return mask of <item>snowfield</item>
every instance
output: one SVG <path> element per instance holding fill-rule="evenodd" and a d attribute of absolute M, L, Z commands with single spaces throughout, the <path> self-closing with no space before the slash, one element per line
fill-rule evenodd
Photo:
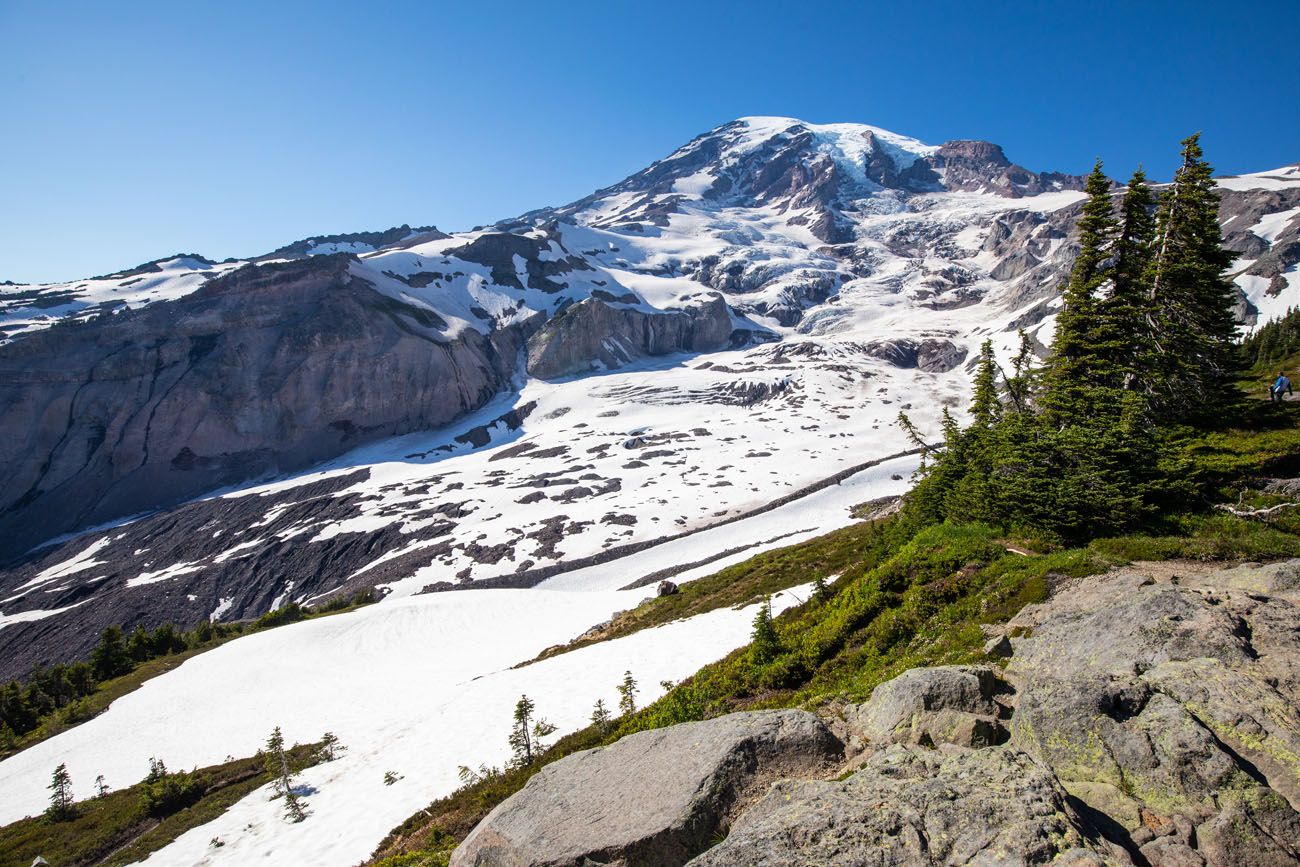
<path fill-rule="evenodd" d="M 616 588 L 667 565 L 696 562 L 729 548 L 744 550 L 676 577 L 682 583 L 759 552 L 848 525 L 851 505 L 903 491 L 917 460 L 909 457 L 890 461 L 768 513 L 664 544 L 616 561 L 560 576 L 530 590 L 475 590 L 415 596 L 250 635 L 196 657 L 114 703 L 104 715 L 0 763 L 0 824 L 43 810 L 49 769 L 66 762 L 80 797 L 89 797 L 97 774 L 116 787 L 136 782 L 147 772 L 149 757 L 163 758 L 172 769 L 202 766 L 255 752 L 277 724 L 289 742 L 309 742 L 332 730 L 349 749 L 342 758 L 303 773 L 312 815 L 300 825 L 286 824 L 265 789 L 251 794 L 217 820 L 188 833 L 150 858 L 149 864 L 351 865 L 365 858 L 384 835 L 407 816 L 459 786 L 458 766 L 503 765 L 514 702 L 526 693 L 562 734 L 585 726 L 596 699 L 617 708 L 616 686 L 627 669 L 638 679 L 643 705 L 662 694 L 661 680 L 677 681 L 746 642 L 757 606 L 719 610 L 512 669 L 553 644 L 563 643 L 654 593 L 653 587 L 622 591 Z M 807 599 L 808 585 L 773 597 L 774 612 Z M 382 779 L 390 769 L 404 778 L 390 787 Z M 210 849 L 214 836 L 227 845 Z"/>

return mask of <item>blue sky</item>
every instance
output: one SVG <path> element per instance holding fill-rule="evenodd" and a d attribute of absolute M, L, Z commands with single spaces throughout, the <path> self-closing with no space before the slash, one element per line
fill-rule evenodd
<path fill-rule="evenodd" d="M 1000 142 L 1011 158 L 1031 168 L 1082 172 L 1100 155 L 1114 175 L 1126 175 L 1141 161 L 1155 178 L 1169 177 L 1180 137 L 1201 129 L 1208 156 L 1222 173 L 1258 170 L 1300 161 L 1300 15 L 1290 2 L 941 2 L 913 3 L 723 2 L 317 2 L 0 2 L 0 280 L 66 280 L 115 270 L 175 252 L 199 252 L 214 258 L 255 255 L 306 235 L 431 223 L 453 231 L 573 199 L 622 178 L 717 124 L 747 114 L 784 114 L 817 122 L 864 121 L 934 143 L 957 137 Z"/>

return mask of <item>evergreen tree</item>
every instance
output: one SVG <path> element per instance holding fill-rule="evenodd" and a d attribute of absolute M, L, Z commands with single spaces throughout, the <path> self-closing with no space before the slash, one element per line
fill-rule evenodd
<path fill-rule="evenodd" d="M 102 631 L 100 641 L 92 653 L 91 664 L 97 679 L 106 680 L 128 672 L 133 668 L 133 662 L 127 650 L 122 630 L 115 626 L 108 626 Z"/>
<path fill-rule="evenodd" d="M 1154 333 L 1148 281 L 1153 250 L 1155 223 L 1153 213 L 1154 199 L 1143 172 L 1139 167 L 1130 178 L 1121 206 L 1121 226 L 1116 245 L 1113 289 L 1102 305 L 1096 349 L 1107 366 L 1102 372 L 1107 383 L 1146 393 L 1150 391 Z"/>
<path fill-rule="evenodd" d="M 1033 344 L 1028 334 L 1023 329 L 1019 331 L 1019 344 L 1016 356 L 1012 365 L 1012 376 L 1004 382 L 1009 403 L 1005 408 L 1017 412 L 1029 411 L 1029 402 L 1036 373 L 1033 363 L 1034 357 Z"/>
<path fill-rule="evenodd" d="M 1098 160 L 1089 176 L 1085 187 L 1088 197 L 1078 224 L 1080 249 L 1063 295 L 1063 305 L 1057 317 L 1051 357 L 1045 376 L 1041 401 L 1050 423 L 1059 423 L 1090 411 L 1097 400 L 1091 391 L 1098 380 L 1100 364 L 1097 352 L 1097 331 L 1101 289 L 1113 278 L 1112 258 L 1116 240 L 1117 222 L 1113 214 L 1109 180 L 1102 171 L 1102 162 Z"/>
<path fill-rule="evenodd" d="M 47 788 L 51 790 L 50 805 L 46 810 L 46 814 L 52 821 L 64 821 L 72 818 L 75 814 L 72 790 L 72 781 L 65 764 L 61 764 L 53 771 L 51 784 Z"/>
<path fill-rule="evenodd" d="M 104 775 L 101 774 L 96 777 L 95 783 L 96 797 L 101 798 L 105 797 L 110 790 L 110 788 L 106 783 Z"/>
<path fill-rule="evenodd" d="M 591 724 L 596 727 L 602 735 L 607 734 L 612 720 L 611 714 L 604 704 L 603 699 L 598 699 L 595 704 L 590 719 Z"/>
<path fill-rule="evenodd" d="M 128 655 L 137 663 L 145 661 L 153 656 L 152 636 L 139 624 L 129 637 L 126 646 Z"/>
<path fill-rule="evenodd" d="M 996 383 L 996 361 L 991 340 L 986 340 L 982 346 L 973 386 L 973 397 L 971 407 L 972 425 L 988 430 L 1000 419 L 1002 407 Z"/>
<path fill-rule="evenodd" d="M 525 695 L 521 695 L 514 710 L 514 720 L 509 740 L 509 744 L 512 750 L 514 766 L 524 767 L 532 764 L 535 758 L 536 746 L 534 739 L 534 726 L 532 718 L 535 708 L 534 702 Z"/>
<path fill-rule="evenodd" d="M 11 750 L 16 746 L 17 740 L 16 734 L 10 726 L 7 721 L 0 721 L 0 751 L 7 751 Z"/>
<path fill-rule="evenodd" d="M 637 684 L 630 671 L 626 671 L 623 681 L 617 688 L 620 696 L 619 707 L 621 715 L 628 715 L 636 711 L 636 694 L 638 690 Z"/>
<path fill-rule="evenodd" d="M 141 809 L 146 815 L 158 818 L 164 818 L 196 803 L 203 795 L 206 787 L 193 772 L 170 773 L 162 760 L 150 757 L 150 771 L 139 787 Z"/>
<path fill-rule="evenodd" d="M 326 762 L 334 761 L 338 756 L 347 750 L 347 747 L 341 744 L 340 739 L 333 732 L 326 732 L 322 737 L 319 752 L 321 759 Z"/>
<path fill-rule="evenodd" d="M 1233 258 L 1223 247 L 1218 217 L 1219 197 L 1209 164 L 1204 161 L 1198 134 L 1183 140 L 1182 162 L 1170 187 L 1162 195 L 1156 217 L 1154 255 L 1149 272 L 1149 297 L 1152 310 L 1154 365 L 1148 388 L 1160 419 L 1174 421 L 1210 416 L 1221 410 L 1230 397 L 1229 379 L 1236 370 L 1234 288 L 1224 274 Z"/>
<path fill-rule="evenodd" d="M 781 644 L 772 619 L 770 603 L 770 596 L 760 606 L 755 616 L 749 653 L 751 663 L 759 666 L 767 664 L 776 658 L 781 653 Z"/>
<path fill-rule="evenodd" d="M 1241 360 L 1244 365 L 1251 366 L 1279 362 L 1300 351 L 1300 308 L 1290 308 L 1283 317 L 1267 322 L 1242 342 L 1241 353 Z"/>
<path fill-rule="evenodd" d="M 825 577 L 819 573 L 814 579 L 813 598 L 820 602 L 824 603 L 832 599 L 833 593 Z"/>
<path fill-rule="evenodd" d="M 150 757 L 149 762 L 150 770 L 143 782 L 148 783 L 154 783 L 164 778 L 169 774 L 163 760 L 152 757 Z"/>
<path fill-rule="evenodd" d="M 264 764 L 266 771 L 272 779 L 273 798 L 284 798 L 284 818 L 293 823 L 302 821 L 306 816 L 306 804 L 294 790 L 296 773 L 290 762 L 289 756 L 285 749 L 284 739 L 280 727 L 276 725 L 264 748 Z"/>

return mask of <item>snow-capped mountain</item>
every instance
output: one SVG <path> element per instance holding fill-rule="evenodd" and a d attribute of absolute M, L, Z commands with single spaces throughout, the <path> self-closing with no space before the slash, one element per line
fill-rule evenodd
<path fill-rule="evenodd" d="M 850 522 L 850 506 L 903 492 L 917 460 L 893 421 L 902 408 L 925 430 L 966 404 L 969 360 L 986 337 L 1009 354 L 1022 328 L 1044 347 L 1073 250 L 1080 178 L 1020 168 L 988 142 L 924 143 L 871 126 L 745 117 L 704 134 L 649 168 L 579 201 L 450 236 L 429 227 L 308 239 L 254 259 L 218 263 L 187 254 L 104 277 L 51 286 L 0 285 L 0 397 L 6 407 L 0 444 L 0 541 L 11 564 L 0 576 L 0 677 L 85 654 L 103 626 L 250 618 L 282 605 L 376 586 L 385 599 L 364 611 L 243 637 L 155 679 L 96 719 L 0 763 L 0 823 L 40 810 L 50 767 L 65 761 L 81 789 L 100 772 L 120 786 L 142 776 L 152 755 L 184 768 L 253 752 L 273 724 L 303 742 L 330 728 L 353 748 L 346 758 L 308 771 L 314 818 L 286 826 L 259 792 L 154 856 L 150 863 L 357 863 L 394 824 L 456 785 L 456 765 L 500 762 L 511 703 L 527 690 L 563 732 L 577 728 L 623 670 L 634 669 L 652 700 L 662 679 L 679 679 L 746 640 L 752 609 L 717 612 L 520 668 L 510 667 L 634 604 L 663 576 L 680 582 Z M 1221 180 L 1225 237 L 1236 252 L 1243 322 L 1276 315 L 1300 301 L 1300 166 Z M 385 788 L 382 773 L 395 767 L 406 779 Z"/>
<path fill-rule="evenodd" d="M 963 403 L 966 361 L 986 336 L 1008 353 L 1020 328 L 1046 344 L 1059 285 L 1071 261 L 1079 178 L 1016 167 L 995 144 L 965 141 L 933 146 L 871 126 L 745 117 L 703 135 L 649 168 L 573 204 L 451 236 L 430 228 L 308 239 L 252 261 L 216 263 L 190 255 L 75 284 L 4 289 L 0 385 L 6 404 L 0 531 L 10 558 L 60 533 L 135 518 L 43 548 L 10 568 L 0 584 L 5 675 L 85 651 L 102 625 L 253 617 L 290 599 L 311 600 L 375 584 L 399 597 L 430 586 L 531 585 L 558 572 L 742 515 L 851 467 L 906 448 L 892 422 L 901 405 L 924 423 Z M 1300 169 L 1293 168 L 1223 180 L 1225 232 L 1238 251 L 1244 319 L 1295 304 L 1300 225 Z"/>

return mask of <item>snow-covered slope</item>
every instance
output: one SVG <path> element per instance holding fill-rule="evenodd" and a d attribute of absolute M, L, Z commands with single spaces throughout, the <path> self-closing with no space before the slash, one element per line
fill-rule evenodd
<path fill-rule="evenodd" d="M 970 361 L 984 338 L 1009 355 L 1020 328 L 1047 345 L 1061 282 L 1072 260 L 1079 178 L 1023 169 L 986 141 L 929 145 L 864 124 L 813 125 L 787 118 L 743 118 L 704 134 L 649 168 L 579 201 L 452 236 L 428 229 L 311 239 L 244 263 L 180 257 L 98 280 L 48 287 L 0 285 L 0 344 L 21 360 L 25 343 L 62 318 L 95 320 L 66 334 L 102 334 L 124 308 L 166 310 L 194 301 L 203 317 L 236 283 L 276 279 L 270 263 L 321 255 L 344 276 L 321 292 L 360 291 L 428 354 L 449 358 L 467 413 L 442 429 L 377 440 L 321 364 L 337 413 L 334 458 L 286 475 L 257 463 L 259 476 L 175 507 L 60 539 L 0 576 L 0 650 L 9 674 L 85 651 L 103 625 L 234 619 L 375 585 L 388 595 L 373 609 L 238 640 L 158 679 L 93 722 L 0 764 L 0 821 L 40 810 L 50 766 L 65 758 L 80 785 L 102 772 L 116 785 L 141 777 L 153 753 L 180 767 L 250 752 L 276 723 L 300 741 L 332 728 L 354 749 L 347 759 L 311 771 L 316 816 L 301 826 L 283 826 L 260 794 L 158 856 L 161 863 L 242 862 L 352 864 L 409 812 L 455 786 L 455 766 L 501 760 L 509 707 L 523 690 L 566 731 L 631 667 L 651 694 L 659 678 L 678 678 L 746 640 L 748 613 L 726 612 L 510 671 L 542 647 L 565 641 L 647 592 L 619 589 L 668 569 L 683 581 L 767 547 L 789 543 L 846 523 L 850 505 L 904 489 L 913 463 L 901 457 L 852 475 L 851 470 L 908 449 L 894 422 L 900 409 L 931 431 L 945 408 L 962 411 Z M 1270 317 L 1300 302 L 1300 173 L 1293 167 L 1223 180 L 1225 237 L 1236 252 L 1243 318 Z M 161 438 L 154 386 L 140 404 L 145 455 L 162 455 L 153 479 L 188 473 L 214 459 L 197 440 Z M 496 397 L 476 397 L 495 380 L 465 370 L 455 342 L 507 334 L 520 355 Z M 385 346 L 348 352 L 379 359 L 366 370 L 385 378 Z M 57 408 L 69 418 L 90 411 L 77 391 Z M 301 423 L 301 404 L 270 427 Z M 407 774 L 395 787 L 381 787 L 387 769 Z M 121 456 L 103 461 L 105 474 L 131 463 Z M 243 358 L 235 346 L 219 375 Z M 292 351 L 325 342 L 309 334 Z M 392 403 L 406 400 L 394 375 Z"/>
<path fill-rule="evenodd" d="M 287 825 L 265 790 L 253 793 L 216 821 L 200 827 L 152 858 L 149 863 L 190 864 L 353 864 L 365 857 L 390 828 L 437 796 L 456 788 L 458 765 L 501 764 L 506 758 L 510 713 L 520 694 L 528 694 L 561 734 L 584 726 L 596 698 L 616 706 L 615 686 L 629 669 L 640 684 L 642 703 L 662 694 L 661 680 L 677 681 L 747 640 L 755 609 L 721 610 L 515 669 L 511 668 L 654 592 L 649 588 L 618 590 L 633 577 L 677 565 L 708 561 L 676 576 L 683 583 L 767 548 L 798 541 L 849 523 L 849 506 L 903 491 L 916 459 L 900 457 L 770 512 L 546 581 L 534 589 L 473 590 L 395 599 L 348 614 L 297 624 L 244 638 L 197 657 L 117 702 L 102 716 L 0 764 L 0 824 L 40 810 L 50 763 L 66 762 L 82 797 L 99 773 L 113 786 L 133 782 L 147 771 L 149 757 L 161 757 L 173 767 L 201 765 L 256 751 L 273 725 L 281 725 L 288 740 L 313 741 L 326 729 L 337 733 L 349 750 L 346 757 L 303 774 L 313 815 L 300 826 Z M 808 597 L 804 586 L 774 598 L 776 611 Z M 405 777 L 390 788 L 382 780 L 389 769 Z M 208 846 L 213 836 L 227 843 L 217 850 Z"/>

